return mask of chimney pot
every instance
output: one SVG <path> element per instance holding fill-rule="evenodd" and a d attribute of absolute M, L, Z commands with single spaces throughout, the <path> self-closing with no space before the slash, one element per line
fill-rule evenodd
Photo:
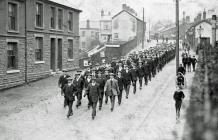
<path fill-rule="evenodd" d="M 90 28 L 90 20 L 87 20 L 87 28 Z"/>
<path fill-rule="evenodd" d="M 203 16 L 203 20 L 206 20 L 206 11 L 204 9 Z"/>

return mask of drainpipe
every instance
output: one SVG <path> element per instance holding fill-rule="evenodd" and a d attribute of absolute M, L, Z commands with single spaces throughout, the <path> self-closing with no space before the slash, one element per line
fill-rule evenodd
<path fill-rule="evenodd" d="M 28 62 L 27 55 L 27 0 L 25 0 L 24 5 L 25 3 L 25 83 L 29 82 L 28 81 L 27 74 L 27 60 Z"/>

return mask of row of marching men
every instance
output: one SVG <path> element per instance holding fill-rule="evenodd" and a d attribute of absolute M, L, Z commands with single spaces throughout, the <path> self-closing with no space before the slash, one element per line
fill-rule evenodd
<path fill-rule="evenodd" d="M 64 97 L 64 107 L 68 106 L 69 110 L 67 116 L 68 118 L 74 114 L 72 109 L 73 103 L 77 98 L 76 106 L 78 109 L 81 105 L 81 101 L 83 97 L 86 97 L 88 101 L 88 108 L 92 107 L 92 119 L 94 119 L 96 115 L 97 104 L 100 111 L 104 101 L 106 105 L 110 99 L 111 108 L 110 106 L 111 113 L 114 110 L 116 99 L 119 105 L 122 103 L 123 91 L 125 91 L 125 98 L 128 99 L 130 92 L 130 86 L 133 85 L 133 94 L 137 94 L 137 82 L 139 82 L 139 88 L 141 91 L 144 80 L 144 85 L 147 85 L 150 80 L 155 76 L 157 72 L 161 71 L 165 64 L 166 64 L 175 57 L 175 47 L 172 45 L 162 45 L 151 48 L 142 52 L 134 53 L 129 55 L 127 59 L 121 59 L 115 62 L 105 65 L 92 67 L 85 71 L 78 71 L 75 75 L 74 79 L 63 70 L 64 74 L 60 76 L 58 83 L 61 89 L 61 93 Z"/>

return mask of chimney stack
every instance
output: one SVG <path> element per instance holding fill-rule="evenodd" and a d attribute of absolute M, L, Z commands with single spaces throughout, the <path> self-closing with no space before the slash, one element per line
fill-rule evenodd
<path fill-rule="evenodd" d="M 203 16 L 203 20 L 206 20 L 206 12 L 204 8 Z"/>
<path fill-rule="evenodd" d="M 123 4 L 122 7 L 123 10 L 127 10 L 127 5 L 125 4 Z"/>
<path fill-rule="evenodd" d="M 200 12 L 198 15 L 198 21 L 201 21 L 202 19 L 202 14 Z"/>
<path fill-rule="evenodd" d="M 186 23 L 190 23 L 190 16 L 186 16 L 186 20 L 185 18 Z"/>
<path fill-rule="evenodd" d="M 101 17 L 105 16 L 104 15 L 104 10 L 102 8 L 101 13 Z"/>
<path fill-rule="evenodd" d="M 85 27 L 90 28 L 90 20 L 87 20 L 87 26 Z"/>

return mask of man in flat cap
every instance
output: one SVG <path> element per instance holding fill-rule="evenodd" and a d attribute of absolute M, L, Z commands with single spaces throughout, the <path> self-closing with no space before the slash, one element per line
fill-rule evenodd
<path fill-rule="evenodd" d="M 106 79 L 102 76 L 102 72 L 100 71 L 98 71 L 98 76 L 96 80 L 96 81 L 99 85 L 99 91 L 100 93 L 99 96 L 100 94 L 99 99 L 99 110 L 101 110 L 103 102 L 104 92 L 104 88 L 106 81 Z"/>
<path fill-rule="evenodd" d="M 114 109 L 115 99 L 115 95 L 116 97 L 119 93 L 118 81 L 114 78 L 114 74 L 112 73 L 110 73 L 110 79 L 108 79 L 106 83 L 104 88 L 104 92 L 110 97 L 111 105 L 111 113 Z"/>
<path fill-rule="evenodd" d="M 96 111 L 97 103 L 99 99 L 100 94 L 99 89 L 99 85 L 100 84 L 96 83 L 96 78 L 92 78 L 92 81 L 88 86 L 86 94 L 88 94 L 89 97 L 91 102 L 92 110 L 92 117 L 93 121 L 96 115 Z"/>
<path fill-rule="evenodd" d="M 66 84 L 68 83 L 67 77 L 68 78 L 71 76 L 66 73 L 67 72 L 64 68 L 63 73 L 59 78 L 58 83 L 58 85 L 61 89 L 61 95 L 63 96 L 64 95 L 63 88 L 65 85 Z M 64 99 L 64 107 L 66 107 L 66 102 Z"/>
<path fill-rule="evenodd" d="M 77 91 L 76 87 L 75 86 L 72 82 L 72 78 L 70 77 L 67 78 L 68 83 L 64 85 L 63 89 L 64 95 L 65 100 L 66 104 L 69 108 L 68 112 L 67 117 L 68 118 L 73 115 L 73 111 L 72 107 L 73 103 L 75 100 L 75 95 Z"/>
<path fill-rule="evenodd" d="M 82 93 L 84 86 L 84 80 L 82 76 L 81 77 L 81 72 L 83 71 L 77 71 L 76 75 L 75 73 L 75 78 L 73 82 L 76 87 L 77 91 L 77 96 L 76 94 L 77 98 L 77 102 L 76 107 L 79 108 L 77 107 L 81 106 L 82 94 Z"/>

